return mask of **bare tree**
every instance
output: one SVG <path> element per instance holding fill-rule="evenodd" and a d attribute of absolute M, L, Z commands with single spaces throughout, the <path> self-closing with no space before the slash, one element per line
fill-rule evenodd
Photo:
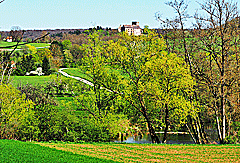
<path fill-rule="evenodd" d="M 184 58 L 189 67 L 192 76 L 196 79 L 197 83 L 193 99 L 198 101 L 205 109 L 201 111 L 196 119 L 190 119 L 187 127 L 192 136 L 194 141 L 197 143 L 207 143 L 208 141 L 204 128 L 204 120 L 213 122 L 213 117 L 215 120 L 216 126 L 220 143 L 224 143 L 227 131 L 226 127 L 230 128 L 232 117 L 237 111 L 239 104 L 239 82 L 240 84 L 239 75 L 239 24 L 237 20 L 239 19 L 237 4 L 230 0 L 229 1 L 219 0 L 207 0 L 203 3 L 199 3 L 202 12 L 206 16 L 200 16 L 198 12 L 194 16 L 196 23 L 194 23 L 194 29 L 187 29 L 183 22 L 189 17 L 186 12 L 187 6 L 188 6 L 184 0 L 172 0 L 166 4 L 173 8 L 177 15 L 177 17 L 171 20 L 162 20 L 160 16 L 156 18 L 171 28 L 170 33 L 167 34 L 169 50 L 178 54 Z M 227 125 L 227 119 L 229 123 Z"/>
<path fill-rule="evenodd" d="M 10 35 L 12 38 L 13 42 L 21 41 L 22 39 L 22 34 L 23 34 L 20 27 L 18 26 L 12 26 L 11 28 Z"/>
<path fill-rule="evenodd" d="M 165 20 L 161 18 L 161 15 L 157 13 L 156 16 L 157 20 L 160 21 L 164 31 L 163 35 L 166 41 L 169 53 L 170 52 L 176 53 L 180 56 L 178 57 L 183 57 L 190 70 L 192 77 L 194 77 L 194 64 L 192 60 L 194 54 L 193 49 L 193 44 L 190 43 L 189 39 L 192 39 L 193 35 L 192 37 L 190 30 L 186 28 L 185 22 L 190 21 L 188 20 L 192 17 L 187 14 L 188 3 L 184 0 L 174 0 L 166 3 L 166 5 L 170 6 L 175 11 L 176 15 L 174 18 Z M 207 143 L 208 141 L 204 129 L 204 125 L 203 123 L 201 114 L 197 113 L 198 117 L 192 118 L 194 117 L 188 117 L 188 123 L 186 124 L 186 128 L 187 128 L 191 136 L 193 141 L 198 144 Z M 193 101 L 198 99 L 196 92 L 188 98 L 191 99 L 189 100 Z"/>
<path fill-rule="evenodd" d="M 198 51 L 201 58 L 205 58 L 205 64 L 197 64 L 198 76 L 199 79 L 208 86 L 209 93 L 210 93 L 213 100 L 208 102 L 208 106 L 215 112 L 215 116 L 216 120 L 219 139 L 222 144 L 226 136 L 227 119 L 227 115 L 231 114 L 231 109 L 235 102 L 230 100 L 232 95 L 231 91 L 235 86 L 236 83 L 239 83 L 239 75 L 237 69 L 239 69 L 238 62 L 238 53 L 239 53 L 236 49 L 236 43 L 235 41 L 239 40 L 239 27 L 232 24 L 233 20 L 237 18 L 239 15 L 237 7 L 237 4 L 232 1 L 216 0 L 206 0 L 203 4 L 199 3 L 203 12 L 207 15 L 205 16 L 200 16 L 196 13 L 195 18 L 198 23 L 198 32 L 196 33 L 198 37 L 198 41 L 201 46 L 198 46 Z M 201 67 L 198 66 L 205 66 L 205 71 L 201 71 Z"/>

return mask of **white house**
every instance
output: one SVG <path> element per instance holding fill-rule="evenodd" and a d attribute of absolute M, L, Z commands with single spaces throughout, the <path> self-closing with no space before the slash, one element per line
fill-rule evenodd
<path fill-rule="evenodd" d="M 27 76 L 33 74 L 33 75 L 37 75 L 40 76 L 45 74 L 42 72 L 42 67 L 39 67 L 35 70 L 37 71 L 30 71 L 30 73 L 27 72 L 26 74 Z"/>
<path fill-rule="evenodd" d="M 119 26 L 118 31 L 121 32 L 125 31 L 126 32 L 130 35 L 133 34 L 133 35 L 137 35 L 137 36 L 142 34 L 142 30 L 139 25 L 139 22 L 137 22 L 133 21 L 132 24 L 133 25 L 126 25 L 120 26 L 122 25 Z"/>
<path fill-rule="evenodd" d="M 12 42 L 13 41 L 12 36 L 7 36 L 9 37 L 6 37 L 5 41 L 6 39 L 6 42 Z"/>

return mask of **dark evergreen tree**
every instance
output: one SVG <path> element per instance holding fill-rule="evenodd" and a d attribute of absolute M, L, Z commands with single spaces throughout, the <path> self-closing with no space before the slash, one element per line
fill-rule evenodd
<path fill-rule="evenodd" d="M 42 70 L 45 75 L 50 75 L 51 71 L 50 70 L 50 64 L 46 56 L 45 56 L 42 62 Z"/>
<path fill-rule="evenodd" d="M 37 67 L 36 66 L 34 62 L 34 57 L 33 59 L 32 55 L 23 55 L 21 59 L 21 62 L 17 63 L 16 65 L 16 69 L 13 74 L 15 75 L 19 75 L 21 76 L 26 75 L 26 73 L 31 71 L 36 70 Z"/>

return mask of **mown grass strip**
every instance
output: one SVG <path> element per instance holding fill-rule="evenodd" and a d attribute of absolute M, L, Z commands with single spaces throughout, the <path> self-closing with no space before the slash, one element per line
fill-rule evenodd
<path fill-rule="evenodd" d="M 35 144 L 28 142 L 23 142 L 12 140 L 0 140 L 0 162 L 8 163 L 19 162 L 23 163 L 26 162 L 32 162 L 37 163 L 41 162 L 52 163 L 61 163 L 65 162 L 69 163 L 82 162 L 114 162 L 114 161 L 97 158 L 77 154 L 73 154 L 72 152 L 56 150 L 56 149 L 41 146 L 37 144 Z"/>
<path fill-rule="evenodd" d="M 77 154 L 86 155 L 91 157 L 95 157 L 114 160 L 114 161 L 125 162 L 159 162 L 166 161 L 177 162 L 181 161 L 186 162 L 216 162 L 220 161 L 227 162 L 235 162 L 240 161 L 240 145 L 179 145 L 172 145 L 150 144 L 124 144 L 94 143 L 90 144 L 86 143 L 80 144 L 73 144 L 59 143 L 53 144 L 47 143 L 43 143 L 40 145 L 46 146 L 57 149 L 66 151 L 70 151 Z"/>

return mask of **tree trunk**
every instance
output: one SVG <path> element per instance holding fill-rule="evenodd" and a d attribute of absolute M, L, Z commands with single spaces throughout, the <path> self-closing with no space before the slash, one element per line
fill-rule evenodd
<path fill-rule="evenodd" d="M 165 115 L 166 113 L 165 118 L 165 124 L 166 126 L 164 132 L 164 136 L 162 142 L 162 143 L 166 143 L 167 137 L 167 133 L 169 126 L 170 122 L 169 124 L 169 113 L 168 104 L 165 104 Z"/>
<path fill-rule="evenodd" d="M 160 141 L 158 137 L 155 132 L 154 128 L 153 128 L 151 123 L 146 112 L 144 110 L 144 114 L 143 114 L 147 122 L 149 131 L 151 137 L 152 143 L 158 143 L 159 145 Z"/>
<path fill-rule="evenodd" d="M 192 134 L 190 128 L 189 129 L 188 124 L 186 124 L 186 126 L 191 137 L 194 143 L 197 144 L 196 140 Z"/>
<path fill-rule="evenodd" d="M 195 120 L 195 125 L 197 132 L 197 138 L 198 138 L 197 142 L 198 144 L 202 144 L 202 142 L 200 132 L 198 123 L 196 119 Z"/>
<path fill-rule="evenodd" d="M 220 127 L 219 120 L 217 114 L 216 115 L 216 119 L 217 127 L 218 135 L 220 143 L 222 142 L 222 137 Z"/>

